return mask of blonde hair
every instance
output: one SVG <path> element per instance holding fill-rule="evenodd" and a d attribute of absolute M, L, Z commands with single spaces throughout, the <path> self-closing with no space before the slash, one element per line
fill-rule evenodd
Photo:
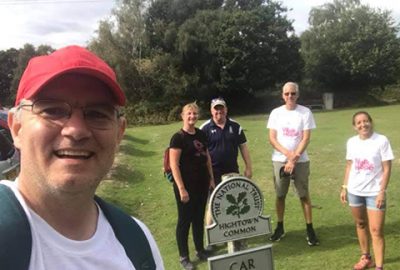
<path fill-rule="evenodd" d="M 184 112 L 188 110 L 193 110 L 197 112 L 199 115 L 199 107 L 196 102 L 195 100 L 194 102 L 190 103 L 187 104 L 182 107 L 181 115 L 183 115 Z"/>

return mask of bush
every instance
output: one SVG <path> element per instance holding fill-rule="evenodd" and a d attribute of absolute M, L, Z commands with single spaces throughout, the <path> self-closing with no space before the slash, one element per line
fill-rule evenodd
<path fill-rule="evenodd" d="M 153 125 L 164 124 L 180 120 L 181 105 L 176 105 L 172 107 L 162 107 L 162 104 L 156 103 L 142 102 L 134 105 L 127 105 L 124 110 L 125 116 L 129 125 Z"/>

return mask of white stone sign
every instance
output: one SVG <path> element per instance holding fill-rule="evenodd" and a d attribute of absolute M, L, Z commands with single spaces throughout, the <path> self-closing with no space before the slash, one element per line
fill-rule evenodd
<path fill-rule="evenodd" d="M 260 247 L 256 248 L 225 255 L 222 255 L 208 258 L 209 269 L 218 270 L 274 270 L 274 267 L 272 257 L 272 245 L 267 245 Z"/>
<path fill-rule="evenodd" d="M 220 183 L 215 189 L 210 200 L 210 207 L 214 223 L 206 227 L 208 243 L 213 244 L 222 243 L 271 233 L 270 216 L 266 217 L 262 216 L 264 202 L 262 194 L 258 187 L 251 181 L 247 178 L 242 176 L 235 175 Z"/>

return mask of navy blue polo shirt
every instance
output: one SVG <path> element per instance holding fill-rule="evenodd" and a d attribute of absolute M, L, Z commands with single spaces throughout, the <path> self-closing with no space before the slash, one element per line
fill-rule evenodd
<path fill-rule="evenodd" d="M 235 172 L 239 172 L 238 162 L 237 162 L 239 147 L 242 144 L 247 142 L 244 132 L 239 124 L 232 119 L 228 118 L 223 129 L 217 126 L 213 120 L 211 119 L 205 122 L 200 128 L 202 130 L 206 133 L 208 140 L 208 149 L 211 157 L 214 176 L 218 183 L 222 174 Z"/>

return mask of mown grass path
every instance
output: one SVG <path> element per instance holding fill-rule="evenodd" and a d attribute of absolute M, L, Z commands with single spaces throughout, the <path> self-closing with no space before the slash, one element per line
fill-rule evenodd
<path fill-rule="evenodd" d="M 348 138 L 355 134 L 351 124 L 351 116 L 360 109 L 350 109 L 314 113 L 318 128 L 312 132 L 311 143 L 308 148 L 311 164 L 310 186 L 313 205 L 314 226 L 321 242 L 321 246 L 309 248 L 305 240 L 305 223 L 298 199 L 292 191 L 288 194 L 285 221 L 286 237 L 280 242 L 273 245 L 275 269 L 299 270 L 303 269 L 314 270 L 327 270 L 350 269 L 359 257 L 359 248 L 351 215 L 347 206 L 342 206 L 339 199 L 340 187 L 342 183 L 345 163 L 345 144 Z M 99 192 L 105 198 L 116 203 L 133 215 L 144 221 L 152 231 L 159 245 L 164 261 L 166 269 L 171 270 L 180 269 L 175 238 L 176 208 L 171 185 L 162 176 L 162 160 L 164 149 L 169 143 L 171 135 L 181 127 L 181 122 L 167 125 L 137 127 L 129 128 L 121 146 L 117 164 L 111 176 L 112 180 L 103 182 Z M 370 113 L 373 119 L 376 131 L 389 137 L 395 156 L 392 167 L 392 175 L 388 190 L 388 206 L 385 231 L 386 241 L 386 270 L 400 270 L 400 119 L 400 104 L 382 107 L 362 108 Z M 270 215 L 275 221 L 274 204 L 274 194 L 272 182 L 271 148 L 267 141 L 266 114 L 234 117 L 244 128 L 247 136 L 254 169 L 253 178 L 264 194 L 264 215 Z M 250 247 L 269 243 L 267 235 L 249 240 Z M 200 263 L 194 260 L 200 270 L 208 269 L 207 263 Z M 220 247 L 217 254 L 226 253 L 226 248 Z M 190 242 L 193 260 L 195 258 L 193 246 Z"/>

